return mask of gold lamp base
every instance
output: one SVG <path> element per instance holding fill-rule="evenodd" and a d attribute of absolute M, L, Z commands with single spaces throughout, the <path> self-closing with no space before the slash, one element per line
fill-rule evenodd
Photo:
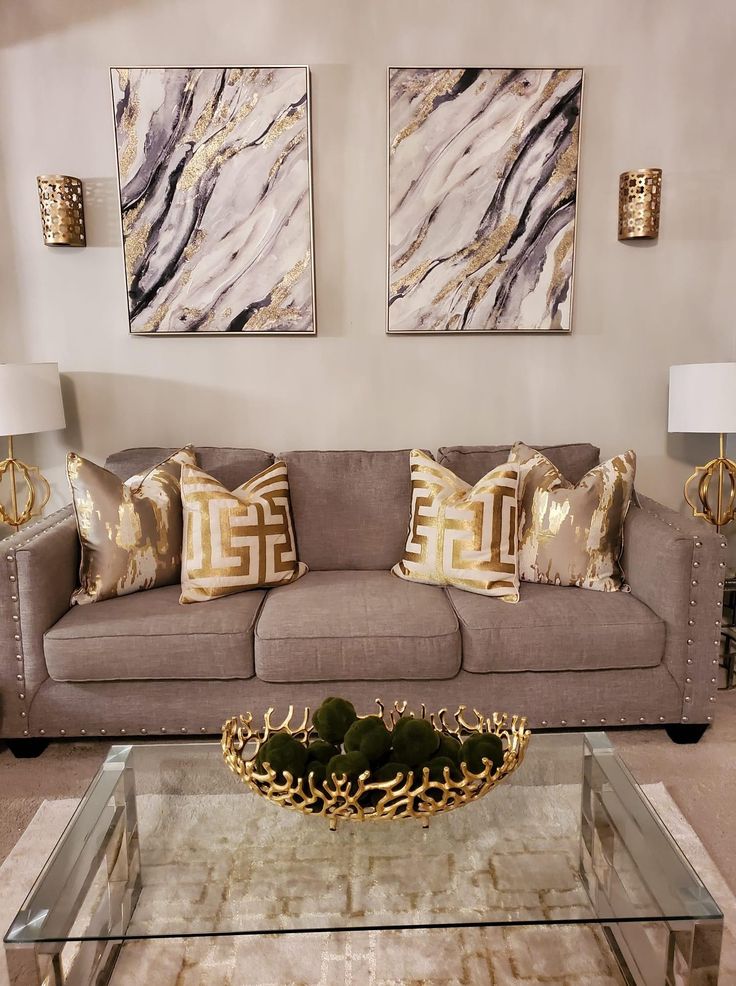
<path fill-rule="evenodd" d="M 0 501 L 0 522 L 13 527 L 16 531 L 34 516 L 40 515 L 50 497 L 51 490 L 48 482 L 37 467 L 29 466 L 14 457 L 13 438 L 8 438 L 8 457 L 0 462 L 0 491 L 7 479 L 10 485 L 10 506 L 6 507 Z M 24 506 L 19 507 L 19 483 L 24 484 L 26 492 Z"/>
<path fill-rule="evenodd" d="M 715 526 L 718 531 L 733 520 L 736 515 L 736 462 L 727 458 L 724 454 L 724 435 L 720 434 L 720 453 L 718 457 L 711 460 L 703 466 L 698 467 L 685 483 L 684 496 L 693 511 L 694 516 L 702 518 Z M 711 490 L 715 479 L 717 479 L 716 504 L 711 503 Z M 728 484 L 728 492 L 725 492 L 726 480 Z"/>

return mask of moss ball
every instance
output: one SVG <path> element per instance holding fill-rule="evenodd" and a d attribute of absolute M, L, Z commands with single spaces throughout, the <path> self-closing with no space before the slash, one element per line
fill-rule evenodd
<path fill-rule="evenodd" d="M 443 734 L 440 734 L 440 740 L 438 748 L 434 757 L 445 757 L 450 759 L 456 764 L 458 764 L 461 745 L 459 741 L 454 737 Z"/>
<path fill-rule="evenodd" d="M 307 749 L 309 761 L 316 761 L 323 765 L 327 764 L 331 758 L 339 754 L 340 751 L 338 747 L 323 740 L 319 739 L 310 743 Z"/>
<path fill-rule="evenodd" d="M 315 788 L 320 787 L 324 782 L 326 778 L 326 768 L 325 764 L 317 760 L 311 760 L 307 763 L 304 776 L 308 779 L 311 773 L 314 775 L 313 780 Z"/>
<path fill-rule="evenodd" d="M 414 717 L 410 715 L 399 717 L 393 726 L 393 735 L 395 736 L 401 732 L 406 726 L 409 723 L 416 721 Z"/>
<path fill-rule="evenodd" d="M 452 779 L 457 779 L 461 775 L 457 763 L 448 757 L 438 754 L 425 765 L 429 771 L 429 779 L 436 782 L 445 783 L 444 769 L 449 767 L 449 774 Z"/>
<path fill-rule="evenodd" d="M 289 742 L 292 738 L 287 732 L 277 733 L 270 736 L 261 746 L 256 757 L 256 765 L 261 769 L 264 763 L 269 762 L 269 751 L 277 749 L 280 746 Z"/>
<path fill-rule="evenodd" d="M 347 753 L 339 754 L 331 759 L 326 767 L 326 777 L 331 780 L 335 774 L 338 778 L 344 776 L 351 782 L 357 781 L 360 775 L 370 769 L 369 762 L 365 755 L 357 751 Z"/>
<path fill-rule="evenodd" d="M 382 720 L 374 716 L 362 719 L 358 719 L 350 725 L 345 735 L 344 744 L 346 752 L 362 752 L 372 764 L 391 750 L 392 737 Z"/>
<path fill-rule="evenodd" d="M 267 748 L 263 755 L 263 764 L 268 763 L 281 779 L 287 770 L 294 779 L 304 776 L 307 759 L 307 748 L 301 743 L 292 737 L 287 736 L 285 740 L 274 743 L 270 741 L 266 744 Z"/>
<path fill-rule="evenodd" d="M 460 755 L 460 762 L 465 762 L 470 771 L 477 774 L 481 773 L 485 768 L 483 757 L 492 762 L 494 773 L 503 763 L 504 756 L 502 740 L 496 734 L 475 734 L 467 739 L 461 746 Z"/>
<path fill-rule="evenodd" d="M 338 697 L 329 697 L 323 701 L 321 705 L 315 712 L 313 716 L 313 723 L 320 738 L 328 743 L 339 745 L 343 742 L 345 734 L 350 726 L 357 718 L 354 706 L 348 701 Z"/>
<path fill-rule="evenodd" d="M 411 767 L 430 760 L 437 750 L 441 738 L 428 720 L 414 719 L 408 721 L 398 732 L 394 729 L 393 738 L 393 749 L 397 761 L 406 763 Z"/>
<path fill-rule="evenodd" d="M 381 767 L 372 774 L 370 780 L 377 782 L 385 782 L 393 780 L 400 774 L 403 775 L 402 779 L 405 780 L 410 771 L 408 765 L 397 762 L 389 762 Z"/>

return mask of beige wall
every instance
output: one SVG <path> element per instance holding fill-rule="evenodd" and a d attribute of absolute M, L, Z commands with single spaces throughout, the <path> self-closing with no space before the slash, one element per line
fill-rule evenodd
<path fill-rule="evenodd" d="M 639 488 L 677 506 L 690 465 L 715 448 L 715 440 L 666 435 L 667 370 L 671 363 L 735 358 L 733 300 L 736 254 L 734 0 L 616 0 L 255 0 L 4 0 L 0 54 L 0 273 L 2 280 L 0 360 L 57 360 L 65 376 L 68 432 L 21 443 L 21 451 L 39 458 L 55 480 L 55 502 L 64 500 L 61 463 L 67 445 L 98 459 L 124 445 L 201 443 L 247 445 L 267 448 L 436 446 L 450 443 L 593 441 L 608 455 L 633 444 L 639 454 Z M 250 64 L 309 63 L 312 67 L 318 339 L 132 339 L 128 336 L 115 186 L 108 66 L 131 64 Z M 504 65 L 583 65 L 586 70 L 579 197 L 574 333 L 570 338 L 384 337 L 385 192 L 385 71 L 388 64 Z M 89 240 L 87 250 L 53 250 L 42 245 L 34 176 L 46 172 L 70 173 L 84 179 Z M 657 244 L 619 244 L 616 238 L 617 176 L 621 170 L 643 166 L 664 168 L 662 231 Z"/>

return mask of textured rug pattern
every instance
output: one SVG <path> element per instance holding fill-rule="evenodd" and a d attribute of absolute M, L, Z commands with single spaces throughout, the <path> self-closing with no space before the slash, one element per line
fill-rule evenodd
<path fill-rule="evenodd" d="M 518 839 L 500 844 L 493 824 L 473 854 L 461 854 L 472 807 L 431 827 L 426 837 L 409 826 L 398 826 L 390 833 L 380 827 L 345 827 L 346 839 L 360 832 L 362 854 L 335 851 L 340 844 L 326 828 L 299 839 L 306 820 L 283 813 L 247 815 L 248 799 L 226 797 L 215 799 L 182 798 L 162 812 L 160 798 L 142 796 L 140 814 L 146 883 L 132 926 L 143 932 L 152 920 L 160 927 L 164 908 L 166 930 L 183 930 L 198 913 L 206 926 L 226 929 L 230 922 L 248 919 L 244 904 L 260 898 L 261 918 L 267 913 L 274 922 L 363 913 L 369 924 L 424 908 L 441 915 L 447 878 L 458 881 L 453 893 L 465 892 L 468 917 L 479 908 L 507 909 L 515 900 L 520 917 L 582 915 L 585 904 L 575 869 L 578 847 L 570 838 L 569 815 L 578 805 L 573 790 L 520 824 Z M 336 986 L 340 984 L 454 986 L 620 986 L 621 981 L 601 933 L 588 925 L 551 928 L 424 930 L 212 938 L 128 943 L 123 948 L 113 976 L 113 986 L 206 986 Z M 0 923 L 6 928 L 72 811 L 74 801 L 45 802 L 0 871 Z M 649 788 L 650 798 L 725 911 L 727 924 L 721 983 L 736 982 L 736 949 L 730 930 L 736 920 L 736 902 L 693 832 L 660 785 Z M 331 854 L 322 877 L 326 891 L 315 899 L 314 860 L 325 856 L 323 838 Z M 287 907 L 277 887 L 284 878 L 305 891 L 301 898 L 292 893 Z M 552 836 L 559 846 L 555 853 L 539 853 L 540 825 L 547 847 Z M 283 862 L 279 873 L 257 861 L 272 861 L 277 849 Z M 365 892 L 357 894 L 350 882 L 359 876 Z M 420 878 L 432 862 L 435 881 Z M 522 877 L 527 889 L 523 895 L 512 889 Z M 366 865 L 372 867 L 374 882 L 363 880 Z M 411 888 L 407 895 L 386 891 L 401 886 Z M 0 962 L 0 986 L 6 986 L 5 970 Z M 199 854 L 198 867 L 192 868 L 191 853 Z"/>

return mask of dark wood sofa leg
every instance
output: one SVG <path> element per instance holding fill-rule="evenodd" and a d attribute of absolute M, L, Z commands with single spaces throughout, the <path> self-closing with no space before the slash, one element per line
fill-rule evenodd
<path fill-rule="evenodd" d="M 18 759 L 30 759 L 39 757 L 44 751 L 48 745 L 48 740 L 35 739 L 10 739 L 6 740 L 7 745 L 14 757 Z"/>
<path fill-rule="evenodd" d="M 698 743 L 708 728 L 706 724 L 673 724 L 666 726 L 666 731 L 670 739 L 677 744 L 689 745 Z"/>

